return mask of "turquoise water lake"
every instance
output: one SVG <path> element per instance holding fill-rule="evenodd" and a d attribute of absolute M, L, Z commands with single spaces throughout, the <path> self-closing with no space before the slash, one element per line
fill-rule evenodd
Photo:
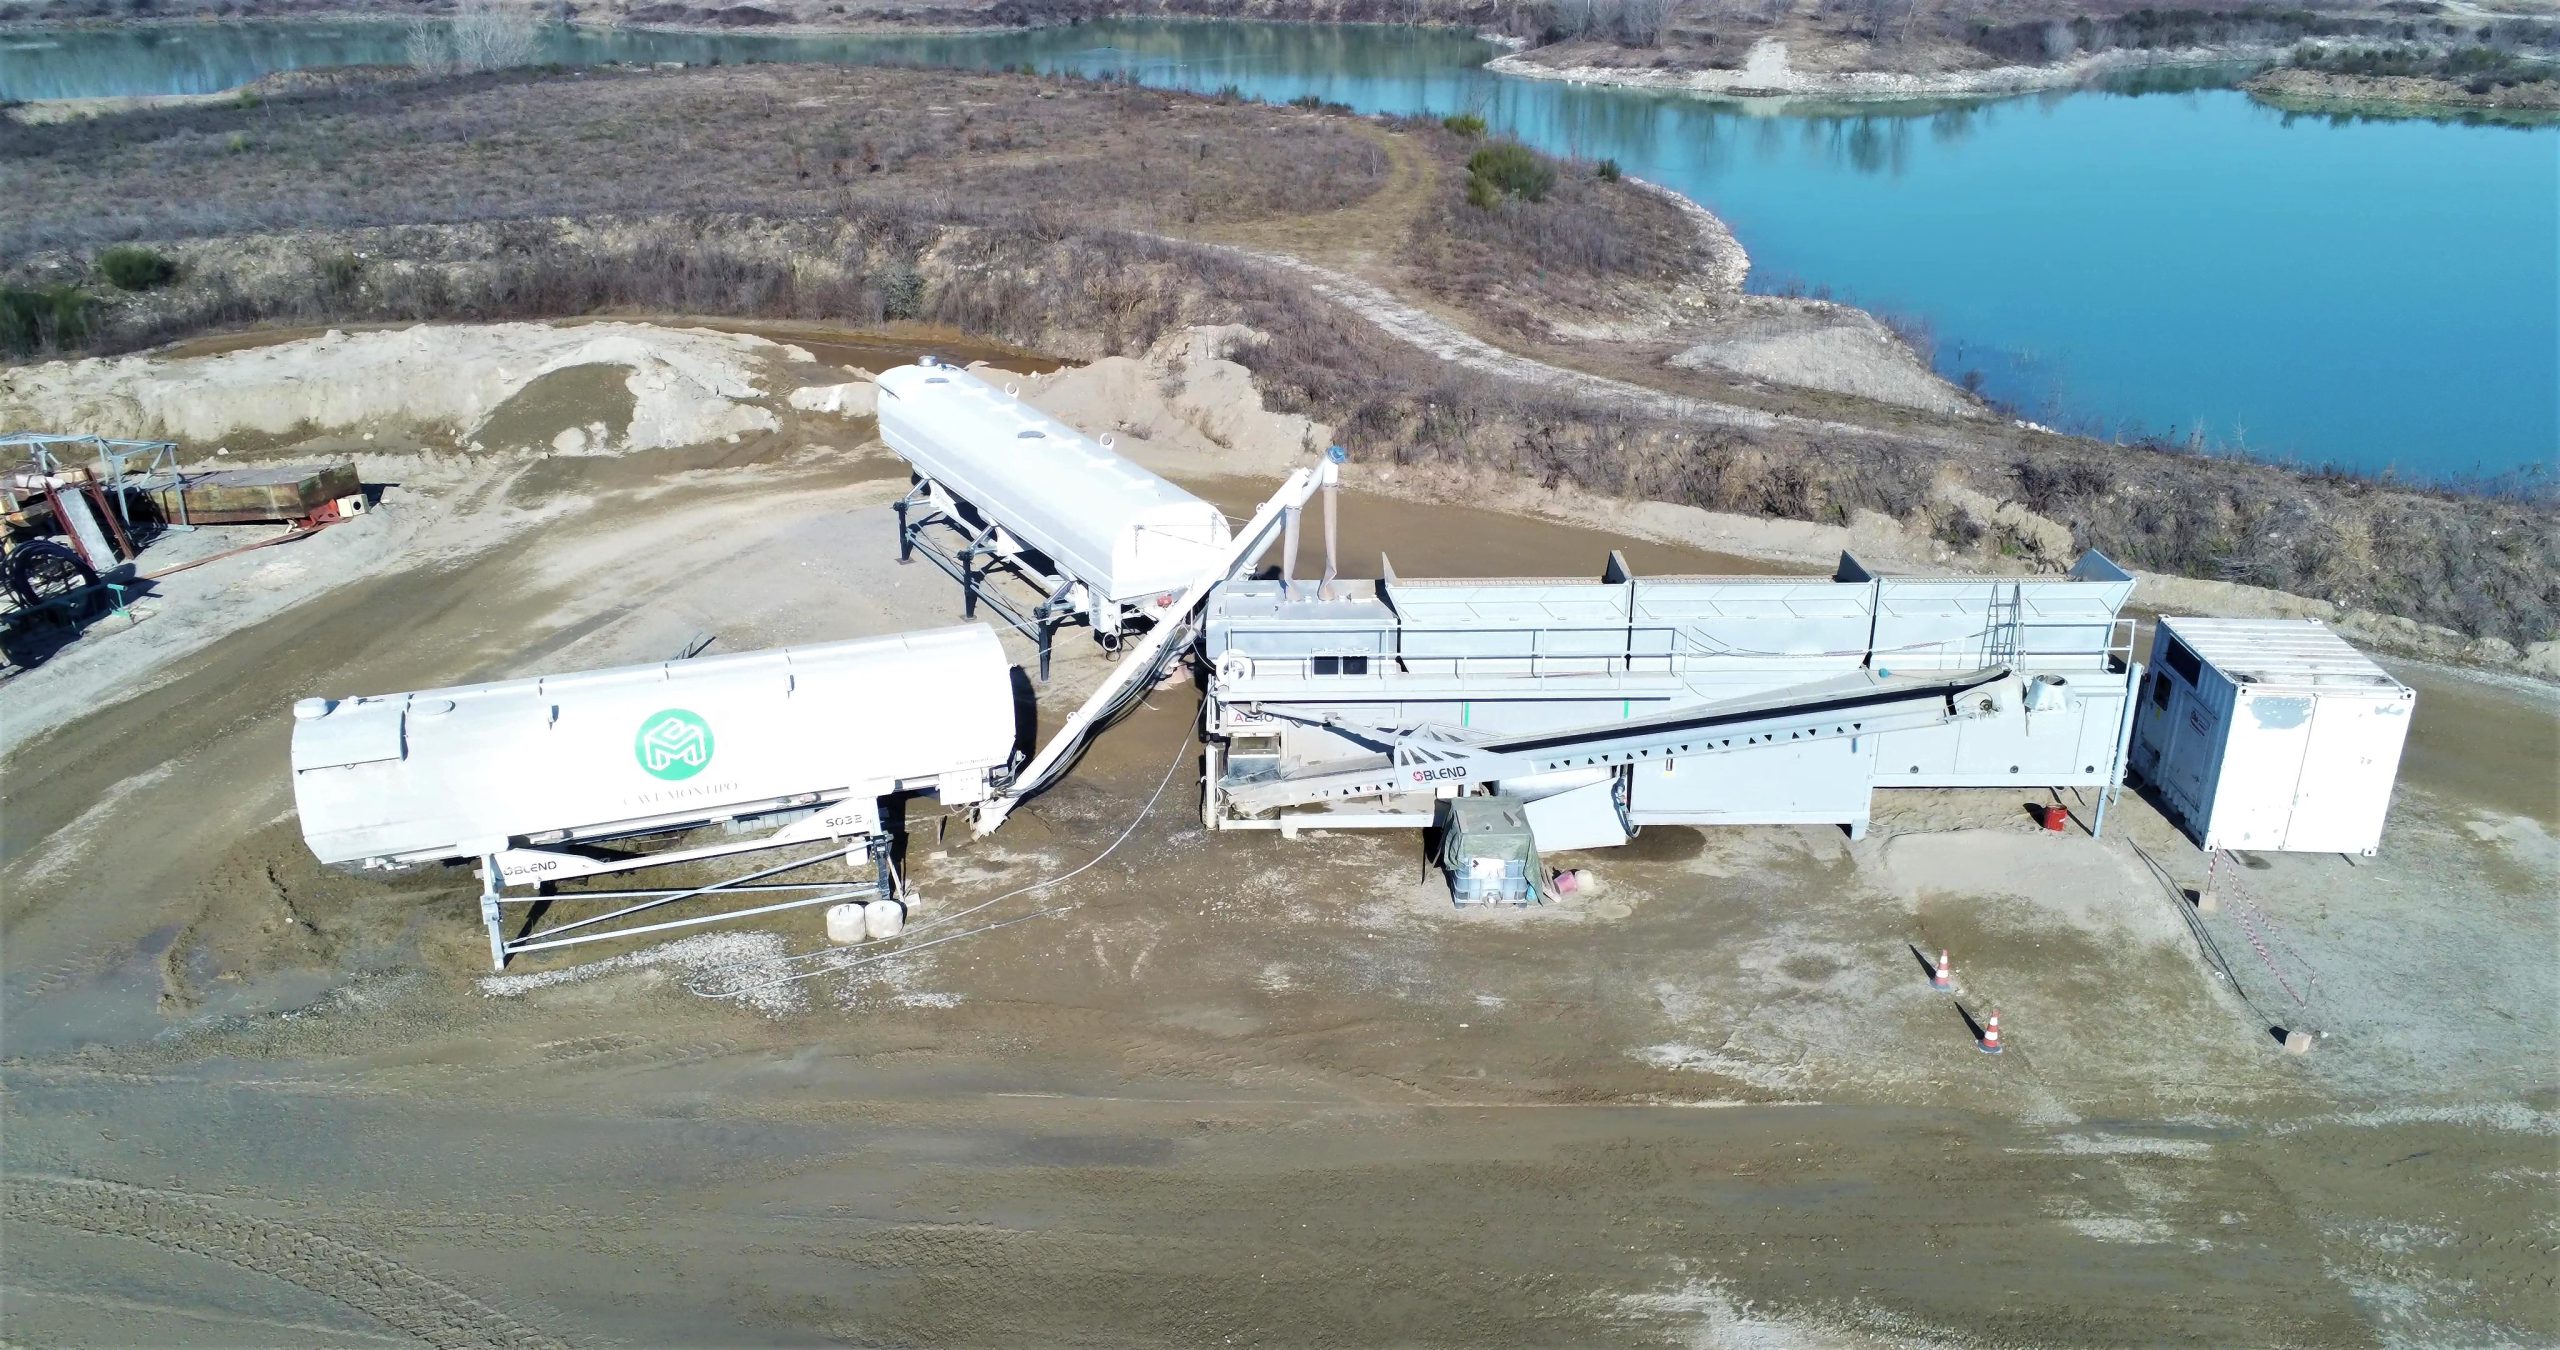
<path fill-rule="evenodd" d="M 2228 88 L 2087 90 L 1959 104 L 1784 109 L 1498 76 L 1481 68 L 1497 48 L 1450 31 L 1129 20 L 986 36 L 818 38 L 556 29 L 545 57 L 563 62 L 800 60 L 1036 68 L 1282 100 L 1309 92 L 1368 113 L 1480 113 L 1498 130 L 1555 153 L 1616 160 L 1630 173 L 1680 190 L 1726 217 L 1752 254 L 1754 290 L 1806 289 L 1921 322 L 1935 335 L 1935 364 L 2042 422 L 2104 436 L 2161 435 L 2271 458 L 2327 462 L 2427 479 L 2551 473 L 2560 454 L 2560 128 L 2285 115 Z M 0 95 L 35 98 L 220 90 L 281 68 L 400 60 L 401 32 L 387 24 L 255 23 L 0 35 Z"/>

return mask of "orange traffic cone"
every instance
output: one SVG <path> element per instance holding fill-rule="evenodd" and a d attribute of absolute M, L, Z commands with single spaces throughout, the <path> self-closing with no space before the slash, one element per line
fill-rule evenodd
<path fill-rule="evenodd" d="M 1932 988 L 1942 992 L 1953 992 L 1953 987 L 1949 952 L 1943 948 L 1938 956 L 1932 980 Z"/>
<path fill-rule="evenodd" d="M 2000 1027 L 2000 1018 L 1997 1011 L 1993 1011 L 1988 1017 L 1982 1029 L 1979 1047 L 1982 1052 L 1988 1054 L 2000 1054 L 2003 1050 Z"/>

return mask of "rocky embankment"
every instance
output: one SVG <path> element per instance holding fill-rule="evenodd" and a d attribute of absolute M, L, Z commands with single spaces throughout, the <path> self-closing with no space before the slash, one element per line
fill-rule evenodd
<path fill-rule="evenodd" d="M 2492 86 L 2478 93 L 2461 81 L 2437 77 L 2357 75 L 2281 66 L 2252 77 L 2240 86 L 2259 100 L 2282 109 L 2306 111 L 2337 111 L 2423 115 L 2446 109 L 2475 110 L 2560 118 L 2560 80 Z"/>

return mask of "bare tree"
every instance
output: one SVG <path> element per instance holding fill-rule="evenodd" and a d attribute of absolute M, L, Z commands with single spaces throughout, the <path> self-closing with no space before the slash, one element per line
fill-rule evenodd
<path fill-rule="evenodd" d="M 405 43 L 405 57 L 413 67 L 433 73 L 484 71 L 531 64 L 538 54 L 544 23 L 534 5 L 523 0 L 462 0 L 451 22 L 441 25 L 422 19 L 412 21 Z"/>
<path fill-rule="evenodd" d="M 533 5 L 516 0 L 463 0 L 452 27 L 457 65 L 467 71 L 489 70 L 531 64 L 538 50 L 544 24 Z"/>
<path fill-rule="evenodd" d="M 1604 38 L 1631 47 L 1659 46 L 1669 16 L 1671 0 L 1569 0 L 1553 9 L 1554 26 L 1575 37 Z"/>
<path fill-rule="evenodd" d="M 453 64 L 453 45 L 450 32 L 444 23 L 421 15 L 407 20 L 404 42 L 404 57 L 407 64 L 425 74 L 436 75 L 449 73 Z"/>
<path fill-rule="evenodd" d="M 1618 38 L 1628 46 L 1649 47 L 1660 45 L 1670 12 L 1670 0 L 1621 0 L 1616 25 Z"/>

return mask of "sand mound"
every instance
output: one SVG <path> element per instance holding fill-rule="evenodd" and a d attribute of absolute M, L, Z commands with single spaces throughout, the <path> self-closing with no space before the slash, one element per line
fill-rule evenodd
<path fill-rule="evenodd" d="M 1332 442 L 1332 428 L 1302 416 L 1265 410 L 1248 368 L 1229 358 L 1239 348 L 1264 341 L 1263 334 L 1244 325 L 1190 327 L 1164 336 L 1142 357 L 1112 357 L 1022 381 L 1023 397 L 1045 411 L 1087 431 L 1113 430 L 1134 454 L 1151 449 L 1205 462 L 1202 466 L 1223 473 L 1264 473 L 1297 466 Z"/>
<path fill-rule="evenodd" d="M 627 434 L 637 404 L 628 386 L 628 375 L 622 367 L 604 363 L 561 367 L 530 382 L 490 413 L 469 435 L 471 442 L 493 449 L 551 447 L 564 453 L 612 445 Z"/>
<path fill-rule="evenodd" d="M 806 353 L 755 336 L 620 323 L 566 325 L 516 324 L 436 326 L 350 334 L 333 330 L 318 337 L 209 356 L 172 359 L 148 356 L 58 362 L 0 373 L 0 422 L 119 436 L 167 437 L 189 442 L 383 425 L 441 428 L 468 441 L 517 395 L 552 373 L 596 365 L 623 368 L 629 413 L 559 422 L 540 441 L 592 424 L 627 419 L 622 435 L 580 448 L 639 450 L 691 445 L 778 426 L 776 413 L 760 405 L 763 368 L 770 360 L 808 360 Z"/>
<path fill-rule="evenodd" d="M 1712 335 L 1670 358 L 1669 364 L 1684 369 L 1718 368 L 1763 380 L 1829 390 L 1934 412 L 1964 414 L 1977 411 L 1959 392 L 1938 377 L 1887 327 L 1862 311 L 1838 305 L 1752 297 L 1741 315 L 1716 325 Z"/>

